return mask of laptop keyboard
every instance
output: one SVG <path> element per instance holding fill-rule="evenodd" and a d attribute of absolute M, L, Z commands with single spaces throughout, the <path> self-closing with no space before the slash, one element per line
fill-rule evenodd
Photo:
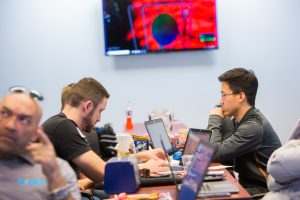
<path fill-rule="evenodd" d="M 211 188 L 210 184 L 206 184 L 204 183 L 201 189 L 203 191 L 212 191 L 212 186 Z"/>
<path fill-rule="evenodd" d="M 171 166 L 172 171 L 184 171 L 184 170 L 183 166 L 173 165 L 175 166 Z"/>

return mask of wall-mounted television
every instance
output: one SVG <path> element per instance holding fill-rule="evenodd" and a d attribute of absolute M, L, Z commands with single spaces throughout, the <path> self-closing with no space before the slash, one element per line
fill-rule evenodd
<path fill-rule="evenodd" d="M 105 55 L 118 55 L 141 54 L 156 52 L 207 49 L 214 49 L 218 48 L 217 22 L 216 17 L 216 0 L 103 0 L 103 9 L 105 48 Z"/>

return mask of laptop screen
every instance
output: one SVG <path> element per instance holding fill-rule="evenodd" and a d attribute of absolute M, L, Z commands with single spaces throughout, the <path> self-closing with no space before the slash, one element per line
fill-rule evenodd
<path fill-rule="evenodd" d="M 202 185 L 205 176 L 208 168 L 211 162 L 214 152 L 215 146 L 205 141 L 200 141 L 200 142 L 195 153 L 193 160 L 188 170 L 186 175 L 183 180 L 182 183 L 180 190 L 177 196 L 177 199 L 193 200 L 197 198 L 198 191 Z"/>
<path fill-rule="evenodd" d="M 149 120 L 150 121 L 145 121 L 145 125 L 148 133 L 150 137 L 154 148 L 163 148 L 160 140 L 162 140 L 168 154 L 169 154 L 175 151 L 174 150 L 171 143 L 166 129 L 162 119 L 160 117 L 159 119 Z"/>
<path fill-rule="evenodd" d="M 210 139 L 211 134 L 211 130 L 205 129 L 200 129 L 190 128 L 188 132 L 188 134 L 184 148 L 183 153 L 183 155 L 194 155 L 197 147 L 200 141 L 207 141 L 207 143 Z"/>

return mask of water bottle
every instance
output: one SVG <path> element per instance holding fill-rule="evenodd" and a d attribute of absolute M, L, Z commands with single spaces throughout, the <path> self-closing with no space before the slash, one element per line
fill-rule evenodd
<path fill-rule="evenodd" d="M 131 130 L 133 129 L 132 116 L 132 109 L 129 102 L 128 101 L 128 105 L 126 109 L 126 130 Z"/>

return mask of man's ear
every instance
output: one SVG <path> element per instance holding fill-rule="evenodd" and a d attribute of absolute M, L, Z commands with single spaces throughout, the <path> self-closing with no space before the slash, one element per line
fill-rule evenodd
<path fill-rule="evenodd" d="M 90 111 L 92 111 L 94 107 L 94 105 L 92 101 L 87 101 L 83 104 L 83 108 L 86 113 L 90 113 Z"/>
<path fill-rule="evenodd" d="M 241 102 L 243 102 L 247 101 L 247 98 L 245 93 L 243 92 L 241 92 L 237 95 L 239 95 L 239 101 Z"/>

